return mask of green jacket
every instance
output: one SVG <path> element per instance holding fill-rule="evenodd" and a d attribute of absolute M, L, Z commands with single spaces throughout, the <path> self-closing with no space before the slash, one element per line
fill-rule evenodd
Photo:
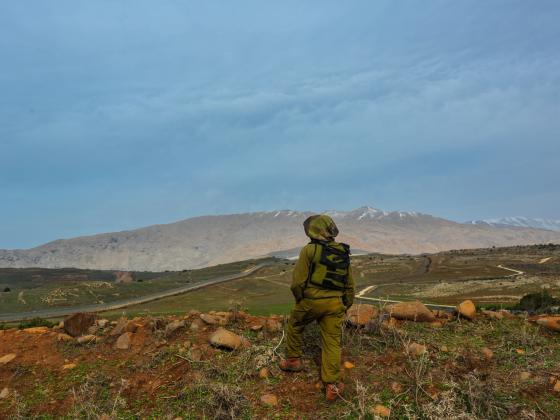
<path fill-rule="evenodd" d="M 303 247 L 299 254 L 299 258 L 295 266 L 292 277 L 291 290 L 298 303 L 303 297 L 313 299 L 333 297 L 342 297 L 343 303 L 346 308 L 352 306 L 354 298 L 355 288 L 351 267 L 349 267 L 348 280 L 348 286 L 346 290 L 331 290 L 319 288 L 311 283 L 305 284 L 309 274 L 309 270 L 315 253 L 316 245 L 310 243 Z M 330 243 L 336 244 L 336 242 L 332 241 Z"/>

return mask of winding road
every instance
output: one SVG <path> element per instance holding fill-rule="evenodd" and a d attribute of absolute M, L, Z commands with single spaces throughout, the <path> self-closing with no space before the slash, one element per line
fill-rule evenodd
<path fill-rule="evenodd" d="M 53 309 L 43 309 L 34 311 L 0 314 L 0 322 L 13 322 L 31 319 L 36 317 L 47 318 L 54 318 L 63 317 L 78 312 L 102 312 L 112 310 L 120 309 L 131 306 L 145 303 L 181 294 L 224 282 L 241 279 L 270 264 L 271 263 L 262 263 L 240 273 L 232 275 L 218 277 L 214 279 L 208 280 L 192 285 L 171 289 L 141 297 L 109 303 L 87 305 Z"/>

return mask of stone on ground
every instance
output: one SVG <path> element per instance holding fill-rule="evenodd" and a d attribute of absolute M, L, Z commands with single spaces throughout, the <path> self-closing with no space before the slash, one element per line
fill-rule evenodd
<path fill-rule="evenodd" d="M 413 301 L 411 302 L 401 302 L 387 307 L 387 312 L 393 317 L 397 319 L 408 320 L 423 322 L 432 322 L 436 320 L 435 315 L 423 304 L 419 301 Z"/>
<path fill-rule="evenodd" d="M 553 390 L 555 392 L 560 393 L 560 380 L 557 380 L 554 385 Z"/>
<path fill-rule="evenodd" d="M 466 300 L 462 302 L 457 306 L 457 311 L 461 316 L 470 320 L 474 319 L 476 316 L 476 307 L 472 301 L 470 300 Z"/>
<path fill-rule="evenodd" d="M 273 318 L 268 318 L 264 326 L 265 331 L 272 333 L 282 331 L 283 327 L 282 323 L 278 320 Z"/>
<path fill-rule="evenodd" d="M 382 417 L 389 417 L 391 413 L 390 409 L 380 404 L 376 404 L 371 410 L 371 414 Z"/>
<path fill-rule="evenodd" d="M 491 319 L 500 320 L 504 318 L 504 314 L 503 313 L 489 310 L 483 310 L 481 311 L 483 315 Z"/>
<path fill-rule="evenodd" d="M 193 320 L 190 326 L 190 330 L 195 331 L 197 331 L 201 329 L 207 325 L 199 318 L 197 318 Z"/>
<path fill-rule="evenodd" d="M 354 364 L 348 361 L 346 361 L 343 363 L 343 367 L 346 369 L 352 369 L 356 366 Z"/>
<path fill-rule="evenodd" d="M 42 327 L 37 327 L 25 328 L 23 331 L 27 333 L 36 334 L 40 334 L 45 333 L 50 331 L 50 329 L 49 328 L 45 326 L 40 326 Z"/>
<path fill-rule="evenodd" d="M 560 316 L 546 316 L 548 317 L 543 317 L 536 320 L 536 323 L 550 330 L 560 332 Z"/>
<path fill-rule="evenodd" d="M 85 344 L 93 342 L 95 342 L 97 337 L 96 336 L 91 334 L 86 334 L 88 335 L 84 335 L 77 338 L 77 342 L 80 344 Z"/>
<path fill-rule="evenodd" d="M 10 393 L 10 392 L 9 388 L 6 387 L 1 390 L 3 391 L 0 391 L 0 399 L 5 399 L 9 397 Z"/>
<path fill-rule="evenodd" d="M 258 377 L 262 379 L 267 379 L 269 376 L 269 370 L 265 367 L 264 367 L 260 369 Z"/>
<path fill-rule="evenodd" d="M 377 318 L 379 314 L 378 308 L 372 305 L 366 304 L 353 304 L 348 310 L 346 314 L 346 319 L 349 324 L 360 327 L 367 325 L 371 321 Z"/>
<path fill-rule="evenodd" d="M 71 315 L 64 320 L 64 328 L 67 333 L 73 337 L 77 337 L 87 333 L 89 327 L 95 324 L 96 319 L 96 315 L 92 313 L 76 313 Z"/>
<path fill-rule="evenodd" d="M 67 363 L 69 364 L 64 364 L 62 367 L 63 370 L 70 370 L 75 368 L 78 366 L 74 363 Z"/>
<path fill-rule="evenodd" d="M 260 399 L 263 404 L 267 406 L 273 406 L 273 407 L 278 405 L 278 401 L 277 397 L 273 394 L 263 394 Z"/>
<path fill-rule="evenodd" d="M 98 319 L 96 322 L 97 326 L 101 328 L 106 328 L 109 324 L 109 320 L 107 319 Z"/>
<path fill-rule="evenodd" d="M 243 342 L 241 337 L 238 335 L 221 327 L 220 327 L 209 337 L 210 344 L 216 347 L 224 348 L 234 350 L 242 346 Z"/>
<path fill-rule="evenodd" d="M 73 341 L 74 339 L 73 337 L 67 334 L 63 333 L 59 333 L 58 335 L 57 333 L 57 340 L 60 341 Z"/>
<path fill-rule="evenodd" d="M 487 347 L 485 347 L 481 349 L 481 352 L 485 359 L 486 358 L 488 360 L 492 359 L 494 355 L 493 351 L 489 348 Z"/>
<path fill-rule="evenodd" d="M 186 324 L 184 320 L 176 320 L 171 322 L 166 326 L 165 333 L 166 336 L 170 336 L 178 330 L 185 327 Z"/>
<path fill-rule="evenodd" d="M 130 349 L 132 340 L 133 333 L 129 332 L 125 332 L 120 336 L 119 337 L 116 342 L 115 345 L 116 348 L 122 350 L 126 350 Z"/>
<path fill-rule="evenodd" d="M 16 358 L 16 354 L 14 353 L 9 353 L 11 354 L 7 354 L 1 357 L 0 358 L 0 365 L 2 365 L 6 364 L 10 362 Z"/>
<path fill-rule="evenodd" d="M 427 347 L 424 345 L 418 343 L 412 342 L 414 343 L 410 343 L 407 347 L 407 352 L 412 355 L 415 356 L 419 356 L 423 354 L 427 353 Z"/>
<path fill-rule="evenodd" d="M 519 379 L 522 381 L 526 381 L 531 378 L 531 373 L 527 371 L 522 371 L 519 375 Z"/>
<path fill-rule="evenodd" d="M 216 325 L 220 322 L 219 321 L 215 316 L 209 314 L 205 314 L 203 313 L 201 314 L 200 315 L 200 319 L 205 323 L 209 325 Z"/>
<path fill-rule="evenodd" d="M 120 318 L 116 323 L 116 324 L 113 329 L 110 333 L 111 336 L 118 336 L 122 335 L 125 331 L 128 323 L 128 319 L 124 318 Z"/>

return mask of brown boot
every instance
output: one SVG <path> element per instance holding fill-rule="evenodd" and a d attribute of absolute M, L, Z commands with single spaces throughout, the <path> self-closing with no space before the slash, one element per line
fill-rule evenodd
<path fill-rule="evenodd" d="M 284 371 L 289 371 L 294 372 L 301 371 L 303 368 L 302 361 L 301 363 L 301 358 L 294 358 L 296 357 L 292 358 L 282 359 L 279 364 L 280 369 Z"/>
<path fill-rule="evenodd" d="M 342 393 L 344 389 L 344 384 L 342 383 L 334 384 L 330 383 L 326 385 L 326 397 L 327 401 L 332 401 L 336 400 L 337 397 L 341 396 Z"/>

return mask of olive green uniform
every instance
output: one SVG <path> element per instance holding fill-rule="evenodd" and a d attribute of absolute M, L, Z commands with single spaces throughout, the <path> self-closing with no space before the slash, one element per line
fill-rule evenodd
<path fill-rule="evenodd" d="M 320 327 L 322 352 L 321 377 L 324 383 L 336 383 L 340 376 L 341 348 L 340 344 L 341 338 L 341 328 L 346 310 L 352 305 L 354 298 L 354 283 L 350 268 L 348 266 L 348 280 L 344 290 L 335 290 L 322 288 L 308 281 L 310 276 L 310 270 L 314 263 L 318 261 L 321 246 L 311 242 L 301 250 L 298 261 L 294 269 L 291 287 L 292 292 L 296 300 L 296 305 L 291 314 L 287 329 L 287 347 L 286 354 L 288 358 L 302 357 L 302 337 L 305 326 L 313 321 L 317 321 Z M 333 240 L 323 242 L 329 246 L 339 247 L 338 243 Z"/>

